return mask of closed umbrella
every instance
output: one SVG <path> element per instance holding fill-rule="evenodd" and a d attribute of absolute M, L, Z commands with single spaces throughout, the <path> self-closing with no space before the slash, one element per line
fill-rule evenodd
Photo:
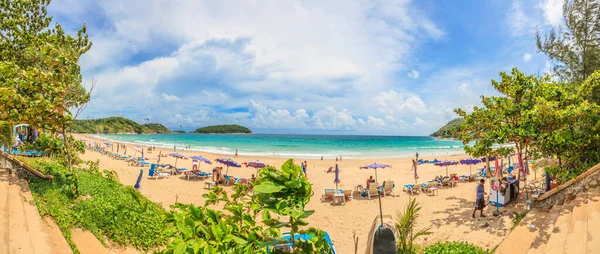
<path fill-rule="evenodd" d="M 140 173 L 139 174 L 135 185 L 134 186 L 135 189 L 138 190 L 139 190 L 141 186 L 140 184 L 142 179 L 143 171 L 144 170 L 140 169 Z"/>
<path fill-rule="evenodd" d="M 334 182 L 336 185 L 336 194 L 338 190 L 338 185 L 340 182 L 339 175 L 339 171 L 338 164 L 336 164 L 335 173 L 335 177 Z"/>
<path fill-rule="evenodd" d="M 160 163 L 161 155 L 161 151 L 159 151 L 158 159 L 157 160 L 157 164 Z"/>
<path fill-rule="evenodd" d="M 391 166 L 392 165 L 384 164 L 373 163 L 365 166 L 359 167 L 362 169 L 375 169 L 376 180 L 378 183 L 377 173 L 377 169 L 380 168 L 390 168 Z"/>

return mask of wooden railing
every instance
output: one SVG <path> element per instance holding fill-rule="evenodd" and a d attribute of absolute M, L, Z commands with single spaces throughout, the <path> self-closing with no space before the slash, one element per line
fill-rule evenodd
<path fill-rule="evenodd" d="M 52 180 L 54 176 L 50 175 L 46 175 L 39 171 L 33 168 L 27 164 L 17 159 L 13 156 L 8 154 L 3 151 L 0 151 L 0 160 L 5 160 L 5 162 L 10 163 L 12 168 L 17 170 L 18 172 L 17 173 L 25 173 L 26 175 L 30 175 L 38 178 Z M 18 171 L 23 171 L 25 172 L 20 172 Z"/>

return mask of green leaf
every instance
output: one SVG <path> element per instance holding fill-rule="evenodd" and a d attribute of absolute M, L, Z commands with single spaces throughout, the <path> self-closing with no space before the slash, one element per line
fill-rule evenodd
<path fill-rule="evenodd" d="M 284 186 L 276 185 L 275 183 L 271 182 L 265 182 L 254 187 L 254 192 L 269 194 L 279 192 L 285 188 Z"/>

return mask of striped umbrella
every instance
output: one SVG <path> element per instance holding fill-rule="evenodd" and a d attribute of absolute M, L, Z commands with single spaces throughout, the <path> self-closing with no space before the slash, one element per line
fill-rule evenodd
<path fill-rule="evenodd" d="M 240 167 L 242 166 L 233 160 L 229 158 L 225 159 L 226 158 L 220 158 L 215 160 L 218 161 L 216 162 L 223 164 L 227 166 L 226 173 L 225 175 L 228 175 L 228 168 L 231 167 Z"/>

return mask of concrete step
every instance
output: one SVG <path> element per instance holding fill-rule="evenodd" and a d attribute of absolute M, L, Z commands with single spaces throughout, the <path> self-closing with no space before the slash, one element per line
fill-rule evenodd
<path fill-rule="evenodd" d="M 574 207 L 566 241 L 567 244 L 564 245 L 564 253 L 574 253 L 572 254 L 580 253 L 585 254 L 586 252 L 587 237 L 588 219 L 587 210 L 588 212 L 588 197 L 587 193 L 582 193 L 577 196 L 577 198 L 571 202 L 574 202 Z"/>
<path fill-rule="evenodd" d="M 0 253 L 9 253 L 9 240 L 8 236 L 9 230 L 8 232 L 9 224 L 8 218 L 9 213 L 8 198 L 9 186 L 8 171 L 5 169 L 0 169 Z"/>
<path fill-rule="evenodd" d="M 26 181 L 21 181 L 21 192 L 24 202 L 24 209 L 28 224 L 30 235 L 33 240 L 34 244 L 33 243 L 35 253 L 46 253 L 63 254 L 72 253 L 72 250 L 64 238 L 60 230 L 52 220 L 46 220 L 40 216 L 39 212 L 36 206 L 28 184 Z"/>
<path fill-rule="evenodd" d="M 17 177 L 13 175 L 8 178 L 10 179 L 8 188 L 9 222 L 8 232 L 9 244 L 9 253 L 34 253 L 33 243 L 29 233 L 29 230 L 26 216 L 23 204 L 23 199 Z"/>
<path fill-rule="evenodd" d="M 555 205 L 551 210 L 546 213 L 546 218 L 541 225 L 534 224 L 539 230 L 536 238 L 533 243 L 531 243 L 529 251 L 526 253 L 531 254 L 544 254 L 545 252 L 546 246 L 548 242 L 554 228 L 555 224 L 563 209 L 563 205 Z"/>
<path fill-rule="evenodd" d="M 596 226 L 600 224 L 600 190 L 598 188 L 590 190 L 588 198 L 588 221 L 587 236 L 586 253 L 596 253 L 600 252 L 600 228 Z"/>
<path fill-rule="evenodd" d="M 528 253 L 530 247 L 538 237 L 540 229 L 537 225 L 543 225 L 549 213 L 541 210 L 533 209 L 525 216 L 519 225 L 517 225 L 504 241 L 499 245 L 495 252 L 495 253 L 500 254 Z M 532 223 L 535 227 L 529 227 Z"/>
<path fill-rule="evenodd" d="M 545 253 L 550 254 L 561 254 L 564 252 L 564 248 L 569 230 L 569 226 L 571 222 L 572 217 L 572 213 L 574 206 L 574 200 L 564 204 L 563 208 L 558 217 L 547 244 Z"/>

